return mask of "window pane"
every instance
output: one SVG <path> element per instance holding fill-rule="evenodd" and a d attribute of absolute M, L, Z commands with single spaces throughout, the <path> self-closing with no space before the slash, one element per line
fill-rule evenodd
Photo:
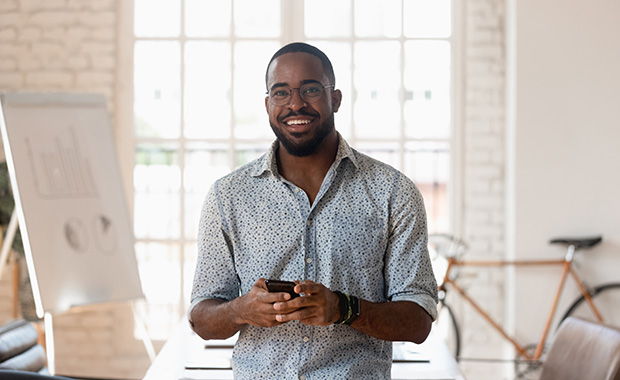
<path fill-rule="evenodd" d="M 231 84 L 230 67 L 231 63 L 230 42 L 187 42 L 185 53 L 185 97 L 184 101 L 185 119 L 184 135 L 188 138 L 226 138 L 230 136 L 231 104 Z"/>
<path fill-rule="evenodd" d="M 404 31 L 406 37 L 423 38 L 433 37 L 438 38 L 446 38 L 450 36 L 451 32 L 451 0 L 404 0 Z"/>
<path fill-rule="evenodd" d="M 235 81 L 234 88 L 235 127 L 234 135 L 239 138 L 271 138 L 273 134 L 270 128 L 264 102 L 266 89 L 265 76 L 267 65 L 271 57 L 280 46 L 278 42 L 240 42 L 235 45 L 234 70 Z"/>
<path fill-rule="evenodd" d="M 141 281 L 147 303 L 146 305 L 142 305 L 143 313 L 146 317 L 148 325 L 149 335 L 152 339 L 166 340 L 169 334 L 178 324 L 179 317 L 181 313 L 181 307 L 179 300 L 181 293 L 181 282 L 180 251 L 178 246 L 174 244 L 146 243 L 136 243 L 135 247 Z"/>
<path fill-rule="evenodd" d="M 307 42 L 322 50 L 329 58 L 332 63 L 336 80 L 336 89 L 340 89 L 343 95 L 341 106 L 335 117 L 335 121 L 336 129 L 347 139 L 351 134 L 351 109 L 353 101 L 353 93 L 351 81 L 352 80 L 351 73 L 352 62 L 351 43 L 317 41 Z"/>
<path fill-rule="evenodd" d="M 134 34 L 138 37 L 174 37 L 179 35 L 180 31 L 180 0 L 134 0 Z"/>
<path fill-rule="evenodd" d="M 234 0 L 234 9 L 235 35 L 242 37 L 259 37 L 276 38 L 280 36 L 280 27 L 281 23 L 280 8 L 280 0 L 263 0 L 259 1 L 253 0 Z"/>
<path fill-rule="evenodd" d="M 184 185 L 185 207 L 185 237 L 189 239 L 196 239 L 199 217 L 203 202 L 210 187 L 217 179 L 229 173 L 231 169 L 230 166 L 229 150 L 227 146 L 223 144 L 219 145 L 200 143 L 186 145 L 185 156 Z"/>
<path fill-rule="evenodd" d="M 414 41 L 405 44 L 405 107 L 404 112 L 406 136 L 417 138 L 449 138 L 450 134 L 451 113 L 450 74 L 450 44 L 442 41 Z"/>
<path fill-rule="evenodd" d="M 399 170 L 402 170 L 400 163 L 400 155 L 399 151 L 400 149 L 399 144 L 395 143 L 381 142 L 358 142 L 355 147 L 361 152 L 390 165 Z"/>
<path fill-rule="evenodd" d="M 230 35 L 231 17 L 231 6 L 230 1 L 212 0 L 185 0 L 185 32 L 188 37 L 222 37 Z"/>
<path fill-rule="evenodd" d="M 135 157 L 136 161 L 134 168 L 134 202 L 135 206 L 134 229 L 137 238 L 151 238 L 162 239 L 179 237 L 179 222 L 180 208 L 179 204 L 180 184 L 180 169 L 178 165 L 178 148 L 171 144 L 141 144 L 136 147 Z"/>
<path fill-rule="evenodd" d="M 264 154 L 269 150 L 270 144 L 244 144 L 238 146 L 235 153 L 235 167 L 238 167 L 250 162 Z"/>
<path fill-rule="evenodd" d="M 320 38 L 349 37 L 351 34 L 351 0 L 313 0 L 304 2 L 305 7 L 304 20 L 305 35 L 309 38 Z"/>
<path fill-rule="evenodd" d="M 356 36 L 361 37 L 399 37 L 401 33 L 401 13 L 400 0 L 384 0 L 380 1 L 372 0 L 354 0 L 355 16 L 354 23 Z"/>
<path fill-rule="evenodd" d="M 397 42 L 388 41 L 384 42 L 360 42 L 355 45 L 355 78 L 356 94 L 354 112 L 356 136 L 364 138 L 398 137 L 400 133 L 400 112 L 399 89 L 401 84 L 400 69 L 400 47 Z"/>
<path fill-rule="evenodd" d="M 424 198 L 427 214 L 429 226 L 429 232 L 442 232 L 449 231 L 448 184 L 450 173 L 450 157 L 449 144 L 445 142 L 412 142 L 407 144 L 405 154 L 405 168 L 404 173 L 416 183 Z"/>
<path fill-rule="evenodd" d="M 163 42 L 139 41 L 135 43 L 134 72 L 134 125 L 135 135 L 139 137 L 178 137 L 180 129 L 180 48 L 178 42 Z"/>

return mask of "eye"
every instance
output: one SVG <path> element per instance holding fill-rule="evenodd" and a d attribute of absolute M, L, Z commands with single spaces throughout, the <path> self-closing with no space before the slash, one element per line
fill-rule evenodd
<path fill-rule="evenodd" d="M 322 88 L 318 86 L 314 85 L 306 87 L 303 90 L 304 95 L 315 96 L 321 93 L 322 92 Z"/>
<path fill-rule="evenodd" d="M 274 89 L 273 91 L 272 89 L 271 96 L 274 97 L 280 97 L 278 98 L 284 97 L 288 97 L 290 94 L 289 90 L 285 89 Z"/>

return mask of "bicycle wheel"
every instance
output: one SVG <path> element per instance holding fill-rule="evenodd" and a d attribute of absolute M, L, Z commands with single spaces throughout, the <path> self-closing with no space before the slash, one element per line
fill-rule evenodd
<path fill-rule="evenodd" d="M 592 292 L 593 301 L 603 318 L 603 324 L 616 327 L 620 327 L 620 282 L 596 286 Z M 560 323 L 570 316 L 576 317 L 591 321 L 598 322 L 585 297 L 582 296 L 575 300 L 562 318 Z"/>
<path fill-rule="evenodd" d="M 440 300 L 438 307 L 438 315 L 437 320 L 433 323 L 432 334 L 437 334 L 447 345 L 449 350 L 457 361 L 459 360 L 460 350 L 460 332 L 455 318 L 451 308 L 444 302 Z"/>

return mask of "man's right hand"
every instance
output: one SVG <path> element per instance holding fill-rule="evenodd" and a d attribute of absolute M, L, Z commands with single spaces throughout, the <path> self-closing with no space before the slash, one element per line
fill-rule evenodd
<path fill-rule="evenodd" d="M 287 322 L 280 322 L 276 321 L 276 315 L 282 315 L 283 313 L 274 309 L 274 303 L 290 301 L 291 296 L 286 293 L 269 293 L 265 284 L 265 279 L 260 277 L 247 293 L 235 299 L 228 301 L 217 299 L 206 299 L 195 305 L 191 312 L 190 321 L 195 332 L 204 339 L 225 339 L 232 336 L 248 324 L 260 327 L 273 327 Z"/>
<path fill-rule="evenodd" d="M 276 320 L 276 315 L 283 314 L 274 309 L 274 303 L 279 302 L 285 302 L 290 300 L 291 296 L 287 293 L 269 293 L 264 278 L 259 278 L 252 287 L 249 292 L 240 297 L 235 300 L 231 301 L 231 306 L 239 318 L 237 321 L 244 324 L 248 324 L 260 327 L 274 327 L 283 323 Z"/>

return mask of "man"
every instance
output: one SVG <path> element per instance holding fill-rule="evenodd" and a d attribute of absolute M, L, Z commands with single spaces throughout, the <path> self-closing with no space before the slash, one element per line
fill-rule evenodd
<path fill-rule="evenodd" d="M 241 332 L 232 355 L 235 379 L 390 379 L 392 341 L 424 342 L 436 313 L 436 285 L 428 256 L 426 218 L 422 198 L 414 184 L 400 172 L 352 149 L 334 128 L 334 114 L 341 104 L 342 94 L 335 87 L 335 77 L 329 60 L 318 48 L 302 43 L 294 43 L 281 48 L 270 61 L 266 75 L 267 94 L 265 104 L 271 126 L 277 138 L 268 153 L 217 181 L 209 192 L 203 207 L 199 230 L 199 252 L 189 317 L 194 330 L 204 339 L 224 339 Z M 264 279 L 295 280 L 295 297 L 283 292 L 268 292 Z"/>

